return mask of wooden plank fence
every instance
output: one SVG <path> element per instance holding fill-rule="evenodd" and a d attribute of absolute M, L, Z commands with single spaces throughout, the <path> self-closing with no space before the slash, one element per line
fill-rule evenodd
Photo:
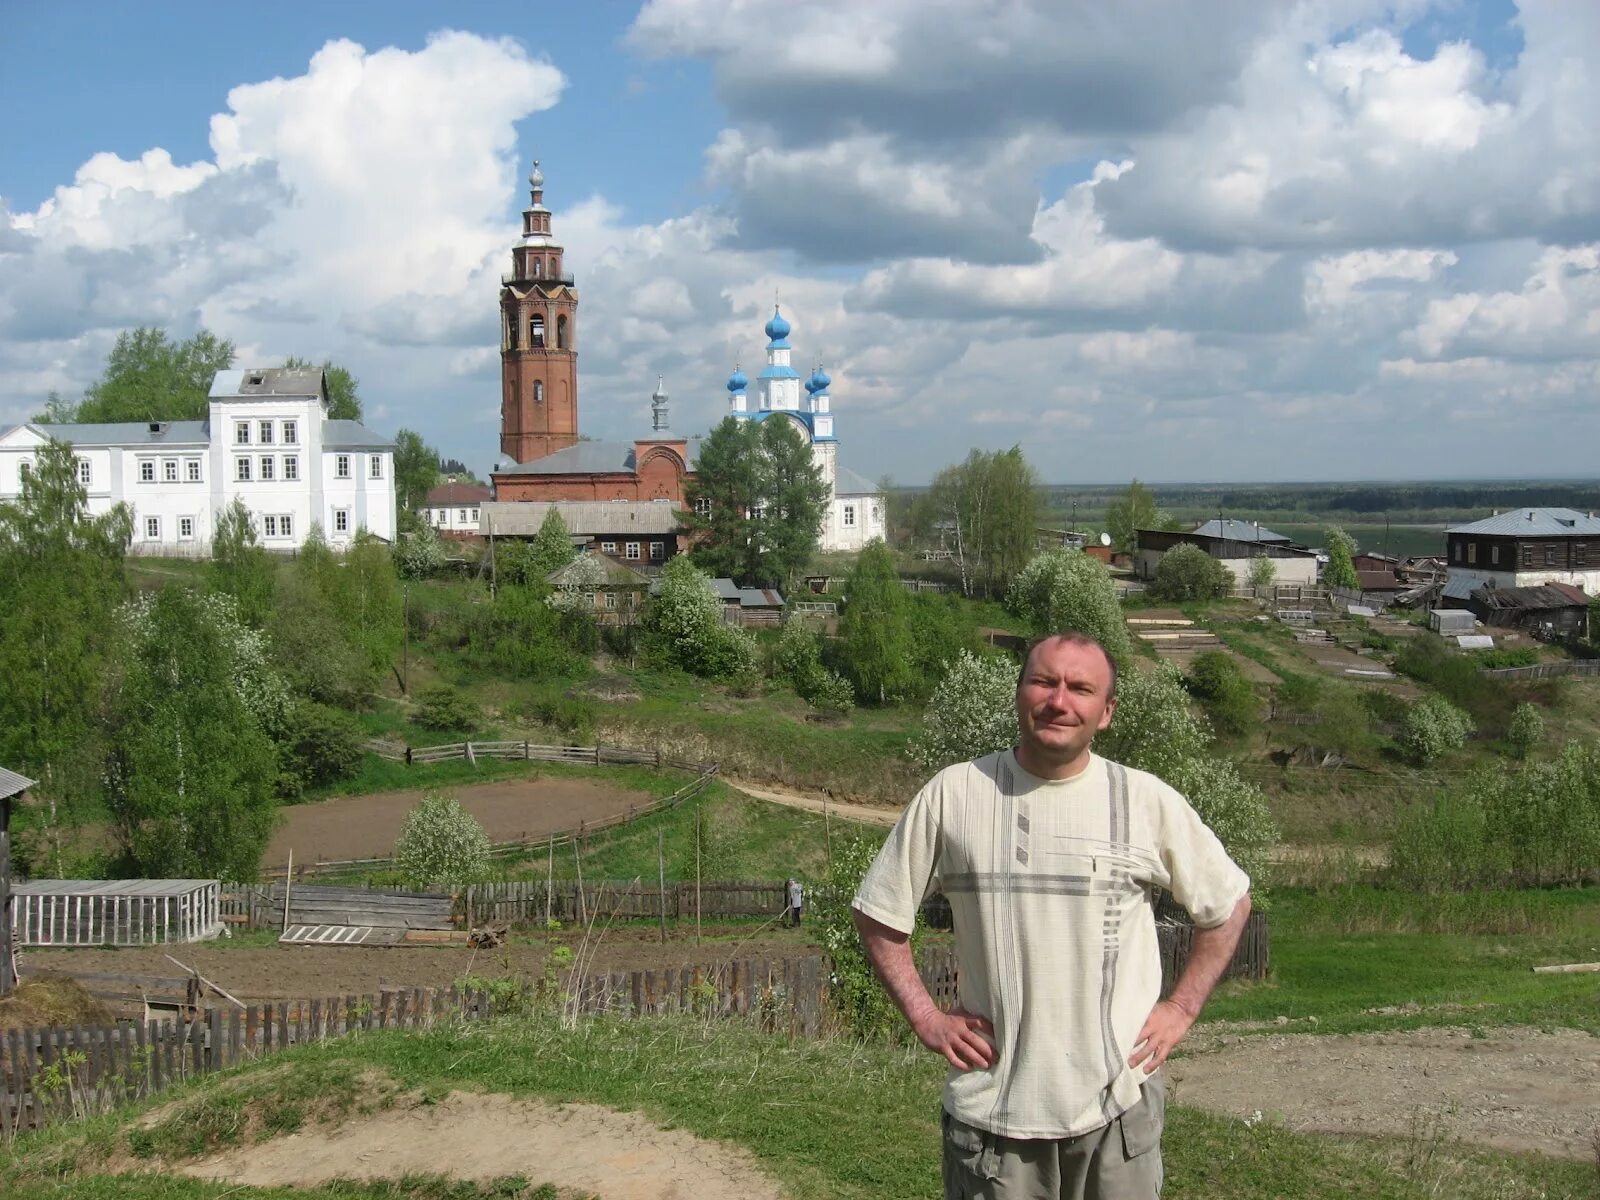
<path fill-rule="evenodd" d="M 652 765 L 699 772 L 696 778 L 664 797 L 596 821 L 580 823 L 580 827 L 495 844 L 490 847 L 490 857 L 514 857 L 529 850 L 549 846 L 564 847 L 575 841 L 580 842 L 597 833 L 628 824 L 645 816 L 674 807 L 704 790 L 720 770 L 717 763 L 693 763 L 661 756 L 659 752 L 610 747 L 534 747 L 535 750 L 558 750 L 580 752 L 588 757 L 576 757 L 563 760 L 595 765 L 626 763 L 637 765 Z M 340 872 L 392 866 L 393 856 L 380 856 L 364 859 L 303 861 L 295 865 L 295 879 Z M 287 875 L 287 867 L 268 867 L 261 872 L 269 879 L 282 878 Z M 461 743 L 460 748 L 494 746 L 500 743 Z M 424 762 L 413 751 L 412 762 Z M 455 757 L 468 757 L 465 750 Z"/>
<path fill-rule="evenodd" d="M 1566 676 L 1600 676 L 1600 659 L 1545 662 L 1521 667 L 1486 669 L 1482 671 L 1483 675 L 1506 680 L 1537 680 Z"/>
<path fill-rule="evenodd" d="M 289 888 L 289 916 L 285 922 L 285 883 L 230 885 L 221 894 L 221 911 L 225 923 L 252 928 L 282 928 L 286 924 L 321 925 L 366 925 L 390 928 L 448 930 L 456 927 L 454 919 L 456 899 L 452 894 L 399 890 L 309 885 L 296 882 Z"/>

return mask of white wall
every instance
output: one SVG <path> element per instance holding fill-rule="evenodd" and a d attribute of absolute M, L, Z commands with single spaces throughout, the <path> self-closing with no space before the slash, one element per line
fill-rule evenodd
<path fill-rule="evenodd" d="M 885 498 L 880 494 L 867 495 L 835 496 L 829 506 L 819 539 L 819 548 L 826 551 L 850 551 L 862 549 L 872 538 L 886 538 Z M 846 516 L 854 519 L 846 524 Z"/>
<path fill-rule="evenodd" d="M 1592 568 L 1569 570 L 1542 568 L 1517 571 L 1501 571 L 1477 569 L 1463 569 L 1452 566 L 1448 568 L 1448 578 L 1452 580 L 1463 578 L 1472 580 L 1477 587 L 1491 583 L 1497 587 L 1529 587 L 1549 583 L 1562 583 L 1578 587 L 1592 597 L 1600 593 L 1600 569 Z"/>
<path fill-rule="evenodd" d="M 475 535 L 479 533 L 481 500 L 449 506 L 432 504 L 423 510 L 425 520 L 437 530 L 444 532 L 468 533 Z"/>

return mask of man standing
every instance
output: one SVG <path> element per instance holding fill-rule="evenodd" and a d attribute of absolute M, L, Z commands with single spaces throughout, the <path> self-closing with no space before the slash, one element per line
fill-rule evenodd
<path fill-rule="evenodd" d="M 1059 634 L 1032 646 L 1015 691 L 1019 745 L 940 772 L 912 799 L 854 897 L 856 923 L 876 972 L 924 1045 L 952 1065 L 943 1096 L 945 1200 L 1041 1200 L 1045 1197 L 1152 1200 L 1160 1194 L 1164 1083 L 1158 1070 L 1187 1032 L 1229 961 L 1250 912 L 1249 881 L 1183 797 L 1155 777 L 1094 756 L 1092 738 L 1110 724 L 1115 708 L 1116 664 L 1099 643 L 1081 634 Z M 951 901 L 960 974 L 957 1008 L 941 1013 L 919 978 L 908 942 L 920 902 L 937 890 Z M 1170 997 L 1159 1001 L 1161 974 L 1152 900 L 1153 888 L 1166 889 L 1190 911 L 1196 926 L 1190 958 Z"/>

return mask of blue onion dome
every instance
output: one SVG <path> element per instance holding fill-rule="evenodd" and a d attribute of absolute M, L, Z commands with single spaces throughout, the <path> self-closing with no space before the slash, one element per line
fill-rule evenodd
<path fill-rule="evenodd" d="M 776 341 L 785 339 L 791 331 L 791 324 L 782 317 L 778 308 L 775 304 L 774 316 L 765 324 L 764 331 L 770 339 Z"/>
<path fill-rule="evenodd" d="M 819 365 L 806 384 L 807 391 L 813 394 L 823 392 L 831 385 L 831 378 Z"/>
<path fill-rule="evenodd" d="M 729 379 L 726 386 L 729 393 L 736 393 L 746 390 L 748 383 L 748 378 L 736 364 L 735 371 Z"/>

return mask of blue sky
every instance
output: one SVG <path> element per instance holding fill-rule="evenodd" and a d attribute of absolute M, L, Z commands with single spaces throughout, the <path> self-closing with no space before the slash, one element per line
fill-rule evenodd
<path fill-rule="evenodd" d="M 28 418 L 51 389 L 75 396 L 95 377 L 119 328 L 155 323 L 183 336 L 203 325 L 234 339 L 246 360 L 329 355 L 357 372 L 375 429 L 415 428 L 444 452 L 485 468 L 497 452 L 497 291 L 536 152 L 580 292 L 580 422 L 591 436 L 628 438 L 645 426 L 656 375 L 666 376 L 676 428 L 699 433 L 719 419 L 732 362 L 759 363 L 765 314 L 781 294 L 801 364 L 827 363 L 846 466 L 917 483 L 969 451 L 1021 444 L 1047 481 L 1594 475 L 1600 421 L 1600 7 L 1551 1 L 1314 0 L 1298 5 L 1067 0 L 829 0 L 785 6 L 727 0 L 609 4 L 56 5 L 0 3 L 0 389 L 0 423 Z"/>

